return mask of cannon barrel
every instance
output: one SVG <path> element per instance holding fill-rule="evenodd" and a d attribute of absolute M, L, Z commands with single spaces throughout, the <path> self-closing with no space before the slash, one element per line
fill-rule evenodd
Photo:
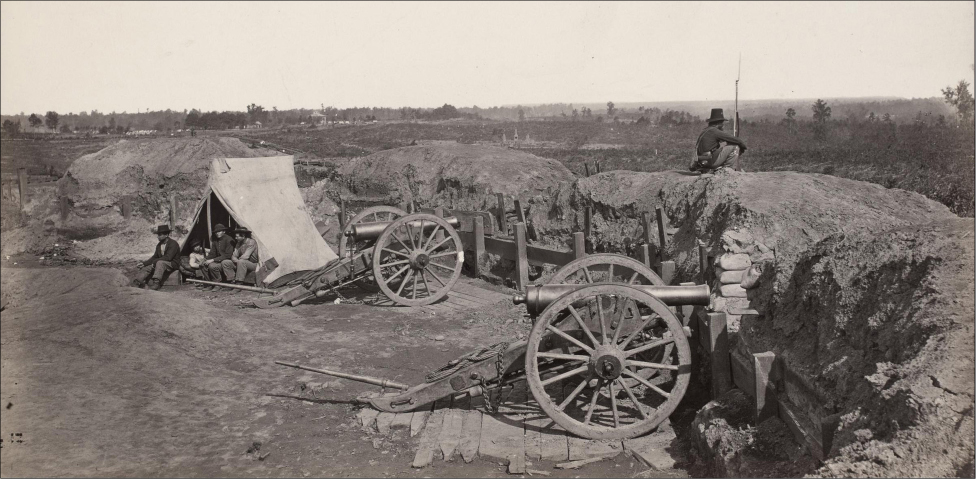
<path fill-rule="evenodd" d="M 674 286 L 638 285 L 621 285 L 632 287 L 644 291 L 659 299 L 668 306 L 691 305 L 708 305 L 710 300 L 710 289 L 707 285 Z M 540 314 L 552 303 L 561 296 L 591 284 L 548 284 L 544 285 L 531 285 L 527 287 L 525 293 L 518 293 L 513 296 L 513 304 L 526 304 L 529 314 L 533 316 Z"/>
<path fill-rule="evenodd" d="M 353 224 L 345 233 L 345 235 L 354 238 L 356 241 L 375 240 L 394 222 L 390 221 L 384 221 L 382 222 L 376 222 Z M 458 227 L 460 223 L 457 217 L 451 217 L 443 218 L 448 224 L 454 228 Z M 436 224 L 430 221 L 423 221 L 424 232 L 429 232 L 433 230 Z M 412 221 L 408 223 L 412 228 L 419 230 L 421 226 L 421 221 Z"/>
<path fill-rule="evenodd" d="M 329 370 L 312 368 L 282 361 L 274 361 L 279 365 L 308 371 L 335 377 L 347 379 L 379 386 L 405 390 L 410 389 L 410 386 L 385 379 L 367 376 L 344 373 Z"/>

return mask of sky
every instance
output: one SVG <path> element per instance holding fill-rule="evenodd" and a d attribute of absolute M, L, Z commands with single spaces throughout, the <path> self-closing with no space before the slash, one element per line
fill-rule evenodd
<path fill-rule="evenodd" d="M 0 113 L 174 110 L 241 110 L 251 103 L 277 109 L 362 106 L 433 107 L 448 103 L 459 107 L 551 103 L 729 100 L 734 97 L 738 62 L 741 54 L 740 99 L 830 98 L 867 96 L 940 97 L 940 89 L 964 79 L 973 84 L 974 40 L 974 2 L 815 2 L 809 3 L 507 2 L 366 2 L 360 3 L 208 2 L 2 2 L 0 11 Z"/>

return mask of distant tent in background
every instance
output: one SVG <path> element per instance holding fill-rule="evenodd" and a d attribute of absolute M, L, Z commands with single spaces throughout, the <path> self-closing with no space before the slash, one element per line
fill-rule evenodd
<path fill-rule="evenodd" d="M 240 225 L 250 230 L 258 245 L 259 264 L 255 274 L 256 283 L 268 287 L 278 287 L 297 277 L 303 272 L 318 269 L 338 257 L 320 235 L 308 214 L 297 185 L 292 156 L 215 159 L 211 161 L 207 189 L 181 245 L 181 255 L 189 254 L 193 243 L 198 242 L 209 247 L 214 224 L 221 223 L 231 229 Z"/>

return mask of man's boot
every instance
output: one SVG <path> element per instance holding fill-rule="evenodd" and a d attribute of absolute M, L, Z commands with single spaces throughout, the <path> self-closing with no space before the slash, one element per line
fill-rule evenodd
<path fill-rule="evenodd" d="M 148 285 L 149 289 L 156 291 L 158 291 L 161 287 L 161 281 L 155 278 L 154 278 L 149 281 Z"/>

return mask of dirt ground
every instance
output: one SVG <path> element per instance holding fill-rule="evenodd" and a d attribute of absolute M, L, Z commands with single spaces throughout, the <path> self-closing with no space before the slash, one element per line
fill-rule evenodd
<path fill-rule="evenodd" d="M 419 317 L 382 307 L 351 303 L 333 305 L 330 297 L 320 303 L 265 311 L 244 306 L 256 293 L 203 293 L 189 286 L 166 286 L 159 292 L 123 286 L 128 278 L 113 268 L 45 267 L 21 260 L 17 266 L 4 260 L 2 275 L 6 305 L 2 317 L 2 347 L 0 471 L 4 477 L 43 476 L 92 476 L 201 477 L 226 476 L 295 477 L 320 476 L 349 477 L 497 477 L 507 475 L 503 465 L 479 459 L 472 463 L 438 462 L 426 469 L 411 469 L 417 438 L 373 437 L 357 424 L 355 397 L 378 388 L 273 365 L 276 359 L 388 378 L 410 384 L 419 383 L 425 374 L 475 347 L 507 339 L 530 328 L 514 305 L 499 303 L 491 312 L 473 311 L 446 317 Z M 565 472 L 540 463 L 530 467 L 552 472 L 553 477 L 656 476 L 627 454 Z"/>

